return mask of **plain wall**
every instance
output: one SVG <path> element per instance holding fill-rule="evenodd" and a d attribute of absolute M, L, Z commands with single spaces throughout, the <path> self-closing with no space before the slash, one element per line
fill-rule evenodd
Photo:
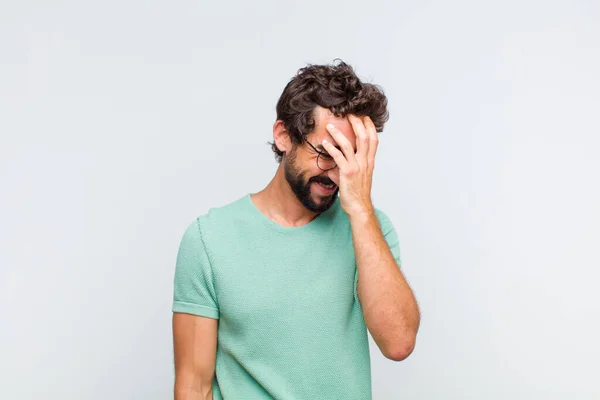
<path fill-rule="evenodd" d="M 306 63 L 331 63 L 336 56 L 353 65 L 360 77 L 383 87 L 389 99 L 390 120 L 380 137 L 372 201 L 390 216 L 399 234 L 404 271 L 421 305 L 422 321 L 415 352 L 399 364 L 384 358 L 371 340 L 374 399 L 599 399 L 600 318 L 600 205 L 600 4 L 596 1 L 466 1 L 338 2 L 317 0 L 300 2 L 106 1 L 0 2 L 0 399 L 166 399 L 172 397 L 173 373 L 171 322 L 172 283 L 177 249 L 185 227 L 198 215 L 266 186 L 277 166 L 270 149 L 275 104 L 287 81 Z"/>

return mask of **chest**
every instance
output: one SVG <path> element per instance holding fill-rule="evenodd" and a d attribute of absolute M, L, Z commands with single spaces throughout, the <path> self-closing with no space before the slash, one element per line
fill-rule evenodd
<path fill-rule="evenodd" d="M 213 266 L 215 286 L 222 321 L 237 325 L 239 329 L 248 329 L 248 325 L 279 328 L 283 325 L 327 319 L 341 318 L 354 306 L 354 281 L 356 270 L 356 263 L 351 238 L 338 237 L 333 240 L 316 240 L 313 245 L 290 242 L 272 245 L 250 241 L 243 243 L 236 243 L 215 257 Z"/>

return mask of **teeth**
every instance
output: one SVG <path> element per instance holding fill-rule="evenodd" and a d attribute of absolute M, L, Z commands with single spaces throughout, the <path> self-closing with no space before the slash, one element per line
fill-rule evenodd
<path fill-rule="evenodd" d="M 316 183 L 325 188 L 331 188 L 335 186 L 334 184 L 330 184 L 326 185 L 322 183 L 318 182 Z"/>

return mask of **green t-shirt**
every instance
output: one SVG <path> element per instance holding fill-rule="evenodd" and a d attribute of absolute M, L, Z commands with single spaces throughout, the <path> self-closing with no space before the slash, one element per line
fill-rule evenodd
<path fill-rule="evenodd" d="M 349 218 L 342 208 L 338 197 L 330 209 L 320 214 L 309 223 L 299 227 L 284 227 L 269 219 L 254 205 L 249 193 L 241 198 L 220 208 L 213 208 L 192 222 L 184 233 L 179 249 L 175 271 L 173 311 L 219 319 L 215 373 L 213 384 L 213 400 L 242 400 L 265 399 L 290 400 L 326 400 L 330 399 L 357 400 L 371 399 L 371 381 L 369 349 L 367 331 L 356 290 L 357 270 Z M 376 215 L 396 262 L 401 266 L 398 239 L 392 223 L 381 210 L 376 209 Z"/>

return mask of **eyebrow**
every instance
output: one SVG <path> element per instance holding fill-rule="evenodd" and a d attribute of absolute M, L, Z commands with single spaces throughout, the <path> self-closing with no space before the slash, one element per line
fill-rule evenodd
<path fill-rule="evenodd" d="M 326 150 L 322 144 L 320 144 L 314 147 L 318 149 L 318 150 L 322 152 L 326 152 Z M 341 151 L 341 147 L 339 146 L 333 146 L 340 151 Z"/>

